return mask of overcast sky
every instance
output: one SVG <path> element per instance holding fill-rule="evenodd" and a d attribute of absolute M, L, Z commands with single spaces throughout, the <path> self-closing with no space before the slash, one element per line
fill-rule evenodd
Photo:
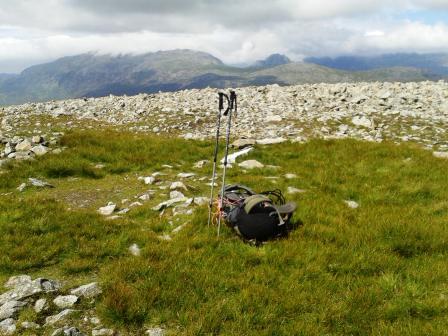
<path fill-rule="evenodd" d="M 353 54 L 376 54 L 394 52 L 448 52 L 448 0 L 122 0 L 0 0 L 0 72 L 18 72 L 31 65 L 53 60 L 59 57 L 94 51 L 102 53 L 141 53 L 153 51 L 186 48 L 209 52 L 230 64 L 248 63 L 276 52 L 283 53 L 297 61 L 306 56 L 331 56 Z"/>

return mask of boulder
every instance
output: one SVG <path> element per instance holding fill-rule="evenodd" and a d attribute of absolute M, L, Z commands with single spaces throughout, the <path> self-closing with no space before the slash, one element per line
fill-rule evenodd
<path fill-rule="evenodd" d="M 104 207 L 100 207 L 98 210 L 98 213 L 104 216 L 109 216 L 113 214 L 117 206 L 113 203 L 109 202 L 109 204 L 108 205 Z"/>
<path fill-rule="evenodd" d="M 71 294 L 79 297 L 81 296 L 87 298 L 92 298 L 97 296 L 101 294 L 102 292 L 101 288 L 99 287 L 98 283 L 94 282 L 93 283 L 87 284 L 79 287 L 70 291 Z"/>
<path fill-rule="evenodd" d="M 30 151 L 32 147 L 32 143 L 27 139 L 24 140 L 16 145 L 15 150 L 19 152 L 25 152 Z"/>
<path fill-rule="evenodd" d="M 433 152 L 433 156 L 437 158 L 446 159 L 448 159 L 448 152 Z"/>
<path fill-rule="evenodd" d="M 52 325 L 64 320 L 70 315 L 78 311 L 70 309 L 66 309 L 58 313 L 58 314 L 46 317 L 45 321 L 47 325 Z"/>
<path fill-rule="evenodd" d="M 252 169 L 259 168 L 263 168 L 264 166 L 263 164 L 255 160 L 248 160 L 239 164 L 239 167 L 246 169 Z"/>
<path fill-rule="evenodd" d="M 254 146 L 256 143 L 257 142 L 253 139 L 238 139 L 232 143 L 232 147 L 234 148 L 241 149 L 248 147 Z"/>
<path fill-rule="evenodd" d="M 269 138 L 258 140 L 256 142 L 257 144 L 262 145 L 269 145 L 282 143 L 287 141 L 287 139 L 280 137 L 276 137 L 278 138 Z"/>
<path fill-rule="evenodd" d="M 49 149 L 48 147 L 42 145 L 39 145 L 32 147 L 31 150 L 34 154 L 38 156 L 42 156 L 48 153 Z"/>
<path fill-rule="evenodd" d="M 53 301 L 54 304 L 59 308 L 69 308 L 73 306 L 78 300 L 78 297 L 74 295 L 68 295 L 64 296 L 57 296 Z"/>
<path fill-rule="evenodd" d="M 16 329 L 16 321 L 13 319 L 11 317 L 0 322 L 0 334 L 8 335 L 12 335 L 15 333 Z"/>

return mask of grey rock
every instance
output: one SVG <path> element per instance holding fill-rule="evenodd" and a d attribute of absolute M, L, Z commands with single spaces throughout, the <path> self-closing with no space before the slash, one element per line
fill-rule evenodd
<path fill-rule="evenodd" d="M 5 303 L 1 306 L 0 307 L 0 321 L 10 318 L 11 318 L 26 304 L 24 303 L 19 301 L 13 300 Z"/>
<path fill-rule="evenodd" d="M 42 156 L 48 153 L 49 149 L 48 147 L 42 145 L 38 145 L 31 148 L 31 151 L 38 156 Z"/>
<path fill-rule="evenodd" d="M 187 190 L 187 188 L 183 182 L 177 181 L 179 182 L 173 182 L 170 186 L 170 190 L 174 190 L 179 189 Z"/>
<path fill-rule="evenodd" d="M 297 178 L 297 175 L 292 173 L 287 173 L 289 174 L 285 174 L 285 178 L 288 179 L 292 179 Z"/>
<path fill-rule="evenodd" d="M 47 300 L 45 298 L 41 298 L 36 301 L 34 307 L 35 312 L 39 313 L 47 309 L 48 309 Z"/>
<path fill-rule="evenodd" d="M 293 187 L 288 187 L 287 192 L 288 194 L 292 194 L 305 193 L 306 191 L 307 190 L 300 189 Z"/>
<path fill-rule="evenodd" d="M 101 207 L 98 209 L 98 213 L 104 216 L 108 216 L 112 215 L 117 207 L 116 204 L 110 202 L 107 206 L 103 207 Z"/>
<path fill-rule="evenodd" d="M 52 336 L 86 336 L 85 334 L 81 332 L 78 328 L 72 327 L 63 327 L 65 328 L 60 328 L 54 331 L 51 335 Z"/>
<path fill-rule="evenodd" d="M 373 121 L 372 121 L 366 117 L 362 116 L 361 117 L 357 116 L 352 119 L 352 123 L 357 126 L 360 126 L 368 128 L 373 128 Z"/>
<path fill-rule="evenodd" d="M 182 193 L 176 190 L 170 192 L 170 199 L 174 199 L 185 198 L 185 195 Z"/>
<path fill-rule="evenodd" d="M 17 152 L 21 152 L 30 151 L 32 147 L 32 143 L 27 139 L 25 139 L 25 140 L 21 142 L 16 145 L 15 149 Z"/>
<path fill-rule="evenodd" d="M 350 200 L 345 200 L 344 202 L 346 203 L 349 208 L 356 209 L 360 206 L 359 205 L 357 202 Z"/>
<path fill-rule="evenodd" d="M 12 289 L 0 295 L 0 306 L 10 301 L 19 301 L 39 293 L 44 292 L 49 293 L 47 292 L 57 291 L 60 287 L 59 283 L 55 281 L 47 279 L 39 278 L 33 281 L 24 281 L 25 278 L 22 278 Z"/>
<path fill-rule="evenodd" d="M 53 188 L 55 187 L 47 182 L 34 178 L 30 178 L 28 179 L 32 186 L 43 188 L 47 187 L 49 188 Z"/>
<path fill-rule="evenodd" d="M 287 139 L 280 137 L 276 138 L 269 138 L 258 140 L 256 142 L 257 144 L 262 145 L 270 145 L 282 143 L 287 141 Z"/>
<path fill-rule="evenodd" d="M 17 287 L 26 285 L 32 282 L 32 280 L 31 276 L 25 275 L 21 275 L 17 276 L 13 276 L 8 279 L 4 286 L 7 288 L 12 289 Z"/>
<path fill-rule="evenodd" d="M 196 174 L 194 173 L 179 173 L 177 176 L 180 178 L 190 178 L 196 176 Z"/>
<path fill-rule="evenodd" d="M 25 329 L 39 329 L 41 326 L 39 324 L 32 322 L 25 321 L 21 323 L 21 327 Z"/>
<path fill-rule="evenodd" d="M 185 197 L 181 198 L 179 198 L 171 199 L 167 201 L 163 202 L 152 208 L 152 210 L 156 211 L 160 211 L 173 205 L 177 203 L 187 202 L 189 200 Z"/>
<path fill-rule="evenodd" d="M 64 320 L 69 316 L 74 313 L 78 311 L 70 309 L 66 309 L 58 313 L 58 314 L 46 317 L 45 321 L 47 325 L 52 325 Z"/>
<path fill-rule="evenodd" d="M 139 177 L 139 180 L 145 181 L 143 182 L 147 185 L 151 185 L 155 183 L 156 182 L 156 178 L 152 176 L 148 176 L 150 177 Z"/>
<path fill-rule="evenodd" d="M 446 159 L 448 159 L 448 152 L 433 152 L 433 156 L 437 158 Z"/>
<path fill-rule="evenodd" d="M 156 327 L 155 328 L 151 328 L 146 331 L 145 334 L 149 336 L 163 336 L 165 335 L 165 331 L 162 328 Z"/>
<path fill-rule="evenodd" d="M 78 297 L 74 295 L 68 295 L 64 296 L 57 296 L 53 301 L 54 304 L 59 308 L 69 308 L 73 306 L 78 301 Z"/>
<path fill-rule="evenodd" d="M 264 166 L 263 164 L 255 160 L 246 160 L 248 161 L 241 162 L 238 166 L 242 168 L 247 169 L 263 168 Z"/>
<path fill-rule="evenodd" d="M 257 142 L 253 139 L 238 139 L 232 143 L 232 147 L 234 148 L 241 149 L 248 147 L 254 146 L 256 143 Z"/>
<path fill-rule="evenodd" d="M 39 136 L 33 136 L 31 140 L 32 143 L 35 144 L 40 144 L 44 142 L 44 138 L 43 137 L 38 135 Z"/>
<path fill-rule="evenodd" d="M 194 166 L 193 167 L 193 168 L 200 169 L 202 168 L 209 163 L 211 162 L 207 160 L 202 160 L 197 162 L 196 162 Z"/>
<path fill-rule="evenodd" d="M 129 248 L 129 252 L 134 256 L 139 256 L 141 255 L 141 251 L 138 245 L 136 244 L 132 244 Z"/>
<path fill-rule="evenodd" d="M 11 335 L 15 333 L 16 329 L 16 321 L 13 319 L 11 317 L 0 322 L 0 333 L 2 333 L 5 335 Z"/>
<path fill-rule="evenodd" d="M 18 188 L 17 186 L 17 190 L 20 192 L 22 192 L 26 189 L 27 185 L 26 183 L 22 183 Z"/>
<path fill-rule="evenodd" d="M 230 154 L 227 159 L 229 164 L 233 164 L 235 163 L 237 158 L 243 156 L 247 154 L 254 149 L 252 148 L 254 147 L 248 147 L 237 152 Z M 224 157 L 221 161 L 221 163 L 224 163 Z"/>
<path fill-rule="evenodd" d="M 209 204 L 209 198 L 205 197 L 195 197 L 194 200 L 194 204 L 199 205 L 197 206 L 201 206 Z"/>
<path fill-rule="evenodd" d="M 114 334 L 114 330 L 110 329 L 102 328 L 103 329 L 98 329 L 92 330 L 92 336 L 113 336 Z"/>
<path fill-rule="evenodd" d="M 84 285 L 72 290 L 71 291 L 70 293 L 79 297 L 80 296 L 88 298 L 92 298 L 97 296 L 101 294 L 102 292 L 101 288 L 99 287 L 98 283 L 94 282 L 89 284 Z"/>

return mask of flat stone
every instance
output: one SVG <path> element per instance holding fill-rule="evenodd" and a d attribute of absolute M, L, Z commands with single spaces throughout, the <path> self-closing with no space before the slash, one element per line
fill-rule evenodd
<path fill-rule="evenodd" d="M 13 300 L 7 302 L 1 306 L 0 307 L 0 321 L 5 319 L 12 318 L 22 307 L 26 305 L 25 303 L 20 301 Z"/>
<path fill-rule="evenodd" d="M 38 156 L 42 156 L 48 153 L 49 149 L 48 147 L 42 145 L 38 145 L 31 148 L 31 151 Z"/>
<path fill-rule="evenodd" d="M 170 190 L 174 190 L 179 189 L 187 190 L 187 188 L 183 182 L 173 182 L 170 186 Z"/>
<path fill-rule="evenodd" d="M 137 179 L 144 181 L 145 184 L 147 185 L 151 185 L 155 183 L 156 182 L 156 178 L 152 176 L 148 176 L 150 177 L 140 177 Z"/>
<path fill-rule="evenodd" d="M 101 329 L 96 329 L 92 330 L 92 336 L 113 336 L 114 334 L 114 330 L 110 329 L 103 328 Z"/>
<path fill-rule="evenodd" d="M 117 206 L 116 205 L 112 203 L 113 204 L 108 204 L 107 206 L 99 208 L 98 211 L 98 213 L 104 216 L 109 216 L 113 214 Z"/>
<path fill-rule="evenodd" d="M 193 203 L 199 206 L 201 206 L 209 204 L 209 198 L 207 197 L 195 197 L 193 202 L 195 202 Z"/>
<path fill-rule="evenodd" d="M 357 202 L 350 200 L 345 200 L 344 202 L 346 203 L 349 208 L 355 209 L 359 207 L 359 204 Z"/>
<path fill-rule="evenodd" d="M 364 116 L 358 117 L 360 116 L 357 116 L 352 119 L 352 123 L 357 126 L 360 126 L 368 128 L 373 128 L 373 121 Z"/>
<path fill-rule="evenodd" d="M 286 174 L 284 175 L 286 179 L 293 179 L 297 178 L 297 175 L 296 174 L 288 173 L 290 174 Z"/>
<path fill-rule="evenodd" d="M 16 145 L 15 150 L 19 152 L 25 152 L 30 151 L 32 147 L 32 143 L 29 140 L 25 139 L 25 140 L 21 142 Z"/>
<path fill-rule="evenodd" d="M 87 284 L 79 287 L 70 291 L 70 293 L 79 297 L 80 296 L 87 298 L 92 298 L 97 296 L 101 294 L 103 292 L 102 291 L 97 282 L 92 282 L 94 283 Z"/>
<path fill-rule="evenodd" d="M 275 116 L 269 116 L 266 118 L 266 122 L 269 123 L 281 122 L 283 119 L 282 117 L 278 115 L 273 115 Z"/>
<path fill-rule="evenodd" d="M 276 138 L 269 138 L 258 140 L 256 142 L 257 144 L 262 145 L 270 145 L 282 143 L 287 141 L 287 139 L 280 137 Z"/>
<path fill-rule="evenodd" d="M 54 186 L 50 184 L 49 183 L 39 179 L 33 178 L 29 178 L 28 180 L 31 184 L 33 186 L 43 188 L 47 187 L 50 188 L 54 188 Z"/>
<path fill-rule="evenodd" d="M 254 147 L 248 147 L 237 152 L 230 154 L 227 159 L 228 163 L 228 164 L 232 164 L 236 163 L 236 159 L 241 156 L 243 156 L 247 154 L 254 149 L 252 148 Z M 220 161 L 223 165 L 224 161 L 224 158 Z"/>
<path fill-rule="evenodd" d="M 78 300 L 78 297 L 74 295 L 67 295 L 65 296 L 59 296 L 54 299 L 53 302 L 57 307 L 62 308 L 69 308 L 73 306 Z"/>
<path fill-rule="evenodd" d="M 139 256 L 141 255 L 141 251 L 138 245 L 136 244 L 132 244 L 129 248 L 129 252 L 134 256 Z"/>
<path fill-rule="evenodd" d="M 26 282 L 22 281 L 17 283 L 12 289 L 0 295 L 0 306 L 10 301 L 19 301 L 39 293 L 44 292 L 48 293 L 49 292 L 56 291 L 60 288 L 60 284 L 55 281 L 41 278 L 35 279 L 37 280 Z"/>
<path fill-rule="evenodd" d="M 241 149 L 248 147 L 254 146 L 256 143 L 255 139 L 238 139 L 232 143 L 232 147 L 234 148 Z"/>
<path fill-rule="evenodd" d="M 5 335 L 11 335 L 15 333 L 16 329 L 16 321 L 13 319 L 11 317 L 0 322 L 0 333 L 4 334 Z"/>
<path fill-rule="evenodd" d="M 33 136 L 31 140 L 32 143 L 35 144 L 39 144 L 44 142 L 44 140 L 42 136 Z"/>
<path fill-rule="evenodd" d="M 177 177 L 182 178 L 190 178 L 196 176 L 196 174 L 194 173 L 179 173 L 177 176 Z"/>
<path fill-rule="evenodd" d="M 209 163 L 211 162 L 208 160 L 202 160 L 197 162 L 196 162 L 193 167 L 193 168 L 200 169 L 202 168 Z"/>
<path fill-rule="evenodd" d="M 26 285 L 32 282 L 32 278 L 28 275 L 17 275 L 19 276 L 14 276 L 9 278 L 7 282 L 5 283 L 4 287 L 7 288 L 12 289 L 17 287 Z"/>
<path fill-rule="evenodd" d="M 47 309 L 48 309 L 47 300 L 45 298 L 41 298 L 36 301 L 34 307 L 35 312 L 39 313 Z"/>
<path fill-rule="evenodd" d="M 189 200 L 185 197 L 181 198 L 171 199 L 170 200 L 163 202 L 152 208 L 152 210 L 156 211 L 160 211 L 173 205 L 177 203 L 186 202 Z"/>
<path fill-rule="evenodd" d="M 246 169 L 264 168 L 264 165 L 261 163 L 255 160 L 246 160 L 248 161 L 241 162 L 239 165 L 239 167 Z"/>
<path fill-rule="evenodd" d="M 186 196 L 182 193 L 176 190 L 170 192 L 170 199 L 186 198 L 184 197 Z"/>
<path fill-rule="evenodd" d="M 305 193 L 306 191 L 307 190 L 300 189 L 293 187 L 288 187 L 287 192 L 288 194 L 292 194 Z"/>
<path fill-rule="evenodd" d="M 25 321 L 21 323 L 21 327 L 25 329 L 39 329 L 41 326 L 39 324 L 32 322 Z"/>
<path fill-rule="evenodd" d="M 433 152 L 433 156 L 437 158 L 446 159 L 448 159 L 448 152 Z"/>
<path fill-rule="evenodd" d="M 17 186 L 17 189 L 19 192 L 23 192 L 26 188 L 27 184 L 26 183 L 22 183 L 18 188 Z"/>
<path fill-rule="evenodd" d="M 149 336 L 163 336 L 165 335 L 165 331 L 161 328 L 157 327 L 155 328 L 151 328 L 146 331 L 145 334 Z"/>
<path fill-rule="evenodd" d="M 55 315 L 49 316 L 45 319 L 45 321 L 47 325 L 51 325 L 57 323 L 57 322 L 65 320 L 67 317 L 76 312 L 76 310 L 68 309 L 66 309 Z"/>

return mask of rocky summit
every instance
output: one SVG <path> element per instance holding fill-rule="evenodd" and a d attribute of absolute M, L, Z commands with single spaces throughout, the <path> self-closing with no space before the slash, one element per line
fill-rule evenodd
<path fill-rule="evenodd" d="M 414 142 L 442 152 L 448 150 L 448 137 L 445 131 L 448 118 L 448 82 L 397 83 L 318 84 L 281 87 L 277 85 L 241 88 L 237 89 L 239 104 L 232 131 L 235 137 L 255 140 L 259 143 L 275 143 L 279 139 L 297 141 L 305 141 L 310 138 L 352 138 L 380 142 L 384 140 Z M 208 88 L 201 90 L 187 90 L 170 93 L 144 94 L 133 96 L 110 96 L 102 98 L 76 99 L 5 107 L 0 109 L 2 142 L 6 143 L 22 128 L 29 128 L 31 120 L 47 119 L 48 123 L 37 122 L 32 131 L 41 133 L 46 126 L 62 128 L 92 128 L 101 125 L 124 128 L 132 131 L 175 135 L 189 139 L 203 139 L 215 136 L 217 108 L 217 89 Z M 42 148 L 33 147 L 37 155 L 43 153 Z M 22 145 L 27 151 L 31 144 L 27 142 Z M 11 150 L 7 147 L 5 154 Z"/>

